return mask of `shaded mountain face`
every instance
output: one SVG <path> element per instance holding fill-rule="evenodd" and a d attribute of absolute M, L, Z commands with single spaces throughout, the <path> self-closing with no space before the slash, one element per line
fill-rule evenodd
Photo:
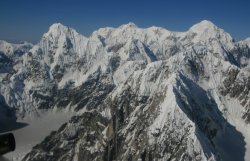
<path fill-rule="evenodd" d="M 12 106 L 8 103 L 5 101 L 9 98 L 10 103 L 15 98 L 10 96 L 10 95 L 9 91 L 4 91 L 4 88 L 10 85 L 6 82 L 10 82 L 10 79 L 12 79 L 12 76 L 18 73 L 19 69 L 18 64 L 21 64 L 22 56 L 32 48 L 33 46 L 32 44 L 25 42 L 21 44 L 11 44 L 5 41 L 0 40 L 0 89 L 1 87 L 0 94 L 0 132 L 4 132 L 6 129 L 10 129 L 8 127 L 11 123 L 15 123 L 16 119 L 16 115 L 15 113 L 16 107 Z M 14 88 L 13 91 L 15 90 Z"/>
<path fill-rule="evenodd" d="M 91 160 L 102 161 L 122 160 L 126 161 L 177 160 L 205 160 L 244 160 L 246 143 L 242 134 L 235 127 L 233 122 L 237 121 L 244 125 L 250 124 L 250 113 L 249 98 L 250 84 L 249 62 L 250 50 L 249 41 L 234 42 L 230 35 L 209 21 L 202 21 L 185 32 L 172 32 L 160 27 L 154 27 L 142 29 L 131 23 L 115 28 L 102 28 L 95 32 L 88 38 L 81 35 L 73 29 L 66 27 L 61 24 L 53 24 L 43 36 L 39 43 L 26 49 L 24 53 L 12 56 L 1 46 L 0 63 L 8 65 L 1 69 L 0 82 L 0 91 L 6 106 L 0 108 L 1 109 L 14 109 L 13 116 L 18 117 L 32 116 L 47 110 L 74 110 L 77 114 L 69 122 L 61 126 L 58 131 L 53 132 L 37 145 L 24 157 L 22 161 L 64 161 L 77 160 L 82 161 Z M 233 150 L 237 147 L 237 151 Z"/>

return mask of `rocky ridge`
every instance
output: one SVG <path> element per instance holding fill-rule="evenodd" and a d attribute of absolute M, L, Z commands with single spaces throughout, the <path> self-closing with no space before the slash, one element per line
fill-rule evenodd
<path fill-rule="evenodd" d="M 1 107 L 1 109 L 14 109 L 13 117 L 23 117 L 32 116 L 47 110 L 71 110 L 77 113 L 69 122 L 61 126 L 59 130 L 52 133 L 23 158 L 23 161 L 76 160 L 102 160 L 107 161 L 116 160 L 141 161 L 160 160 L 244 160 L 246 143 L 242 134 L 235 127 L 233 123 L 236 120 L 247 126 L 250 122 L 249 89 L 249 60 L 250 48 L 248 40 L 235 42 L 230 35 L 209 21 L 205 20 L 193 26 L 187 32 L 172 32 L 160 27 L 153 27 L 142 29 L 131 23 L 115 28 L 102 28 L 96 31 L 88 38 L 78 34 L 75 30 L 58 23 L 51 26 L 48 32 L 44 34 L 40 42 L 29 50 L 17 57 L 11 57 L 4 52 L 0 58 L 5 62 L 17 61 L 10 67 L 17 70 L 12 74 L 9 69 L 1 72 L 1 79 L 0 89 L 3 100 L 8 107 Z M 237 153 L 232 150 L 238 148 Z"/>

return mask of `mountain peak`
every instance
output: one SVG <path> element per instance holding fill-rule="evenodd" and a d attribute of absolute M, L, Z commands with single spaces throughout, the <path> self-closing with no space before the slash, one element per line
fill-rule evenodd
<path fill-rule="evenodd" d="M 218 30 L 218 28 L 215 24 L 210 21 L 206 20 L 204 20 L 194 25 L 190 28 L 191 31 L 201 33 L 199 32 L 209 31 L 213 31 Z"/>
<path fill-rule="evenodd" d="M 49 28 L 48 32 L 43 35 L 44 38 L 49 37 L 57 38 L 61 36 L 66 35 L 69 33 L 79 34 L 75 31 L 75 30 L 60 23 L 55 23 L 53 24 L 49 27 Z"/>
<path fill-rule="evenodd" d="M 130 22 L 127 24 L 122 25 L 118 28 L 138 28 L 138 27 L 135 23 L 131 22 Z"/>
<path fill-rule="evenodd" d="M 49 33 L 53 34 L 61 32 L 67 31 L 69 28 L 60 23 L 56 23 L 52 24 L 49 28 L 49 32 L 48 30 L 47 34 L 51 34 Z"/>
<path fill-rule="evenodd" d="M 214 40 L 220 41 L 224 46 L 223 48 L 228 50 L 233 48 L 234 44 L 232 36 L 228 33 L 226 32 L 222 29 L 218 27 L 210 21 L 206 20 L 204 20 L 194 25 L 190 28 L 188 32 L 191 33 L 195 33 L 195 37 L 193 38 L 193 42 L 197 43 L 204 42 L 208 42 L 213 39 Z"/>
<path fill-rule="evenodd" d="M 241 44 L 242 44 L 246 45 L 250 47 L 250 37 L 248 38 L 246 38 L 246 39 L 239 42 Z"/>
<path fill-rule="evenodd" d="M 212 22 L 208 20 L 203 20 L 197 24 L 201 25 L 210 26 L 214 26 L 216 25 Z"/>
<path fill-rule="evenodd" d="M 53 24 L 49 27 L 49 30 L 52 30 L 62 28 L 69 28 L 60 23 L 55 23 Z"/>
<path fill-rule="evenodd" d="M 245 41 L 250 42 L 250 37 L 246 39 L 245 40 Z"/>

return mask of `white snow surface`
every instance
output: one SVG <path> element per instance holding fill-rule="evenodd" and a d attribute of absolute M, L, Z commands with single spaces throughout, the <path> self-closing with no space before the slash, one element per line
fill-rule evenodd
<path fill-rule="evenodd" d="M 51 112 L 46 112 L 38 117 L 37 118 L 31 117 L 19 120 L 17 121 L 19 122 L 28 124 L 24 128 L 18 129 L 14 131 L 13 132 L 16 142 L 16 151 L 12 152 L 5 155 L 3 156 L 10 161 L 21 161 L 24 156 L 32 149 L 32 147 L 39 143 L 47 136 L 53 131 L 57 130 L 62 124 L 67 122 L 74 114 L 70 112 L 58 112 L 49 111 Z"/>
<path fill-rule="evenodd" d="M 113 98 L 122 93 L 124 88 L 129 86 L 138 93 L 139 96 L 147 96 L 152 97 L 157 93 L 166 93 L 165 97 L 160 104 L 159 114 L 150 128 L 149 135 L 163 128 L 169 118 L 179 121 L 183 121 L 192 126 L 189 143 L 193 139 L 195 143 L 193 147 L 189 144 L 189 150 L 201 151 L 204 160 L 214 160 L 214 155 L 205 156 L 206 149 L 202 149 L 201 142 L 195 134 L 195 126 L 190 118 L 188 118 L 178 105 L 173 89 L 183 90 L 176 85 L 179 78 L 179 73 L 184 74 L 191 80 L 195 82 L 203 89 L 212 95 L 216 102 L 220 111 L 224 112 L 226 107 L 228 113 L 223 113 L 223 116 L 244 135 L 246 144 L 245 161 L 250 160 L 250 135 L 249 126 L 245 124 L 241 117 L 244 109 L 237 100 L 227 99 L 222 99 L 217 90 L 222 83 L 225 77 L 224 72 L 230 69 L 240 69 L 229 61 L 228 53 L 239 44 L 248 45 L 250 48 L 250 39 L 235 43 L 232 37 L 228 33 L 216 26 L 210 21 L 205 20 L 193 26 L 185 32 L 173 32 L 160 27 L 140 28 L 133 23 L 129 23 L 116 28 L 102 28 L 96 31 L 88 38 L 78 33 L 73 29 L 65 26 L 59 23 L 54 24 L 50 27 L 48 32 L 44 34 L 40 42 L 20 58 L 20 63 L 15 63 L 14 68 L 18 71 L 10 78 L 10 82 L 4 84 L 0 84 L 0 90 L 6 101 L 6 103 L 12 107 L 16 107 L 27 116 L 31 115 L 37 111 L 36 107 L 39 102 L 35 102 L 29 93 L 31 90 L 44 89 L 42 95 L 47 96 L 46 91 L 50 87 L 48 82 L 56 80 L 55 73 L 62 74 L 62 77 L 56 81 L 59 89 L 63 89 L 69 82 L 73 82 L 73 87 L 78 87 L 88 80 L 88 77 L 99 69 L 104 73 L 108 71 L 112 73 L 112 80 L 116 87 L 111 96 Z M 20 160 L 34 145 L 38 143 L 53 130 L 56 130 L 62 123 L 67 121 L 73 115 L 66 113 L 48 113 L 40 118 L 20 121 L 26 121 L 29 125 L 13 132 L 17 140 L 17 150 L 5 156 L 11 160 Z M 20 45 L 12 45 L 4 41 L 0 41 L 0 51 L 6 53 L 12 53 L 16 48 L 20 48 Z M 120 62 L 119 67 L 114 72 L 110 65 L 110 58 L 120 57 Z M 132 115 L 129 125 L 133 123 L 136 119 L 136 111 L 141 110 L 138 106 Z M 24 80 L 22 85 L 23 73 L 31 70 L 29 79 Z M 38 77 L 32 70 L 37 66 L 31 66 L 38 61 Z M 101 113 L 105 116 L 110 117 L 110 111 L 106 110 Z M 197 68 L 197 73 L 190 68 Z M 247 68 L 242 70 L 249 74 Z M 186 100 L 184 94 L 182 99 Z M 70 132 L 74 133 L 74 128 Z"/>

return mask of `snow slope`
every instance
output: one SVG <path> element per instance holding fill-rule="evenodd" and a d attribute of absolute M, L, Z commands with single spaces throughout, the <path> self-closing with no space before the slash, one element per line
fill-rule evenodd
<path fill-rule="evenodd" d="M 34 117 L 45 111 L 73 111 L 78 114 L 56 131 L 52 133 L 24 157 L 22 161 L 55 160 L 141 160 L 222 160 L 249 160 L 249 132 L 245 129 L 249 128 L 250 116 L 249 102 L 250 82 L 249 64 L 250 50 L 248 39 L 240 42 L 234 42 L 230 34 L 221 29 L 209 21 L 205 20 L 193 26 L 185 32 L 173 32 L 160 27 L 140 28 L 131 22 L 116 28 L 102 28 L 96 31 L 88 38 L 79 34 L 73 29 L 59 23 L 53 24 L 43 36 L 40 42 L 22 55 L 10 59 L 3 49 L 4 60 L 16 60 L 1 75 L 0 91 L 6 105 L 0 108 L 6 113 L 7 109 L 15 109 L 15 116 L 19 118 Z M 16 72 L 8 72 L 11 67 Z M 29 130 L 29 126 L 21 130 Z M 237 147 L 237 151 L 233 150 Z"/>

